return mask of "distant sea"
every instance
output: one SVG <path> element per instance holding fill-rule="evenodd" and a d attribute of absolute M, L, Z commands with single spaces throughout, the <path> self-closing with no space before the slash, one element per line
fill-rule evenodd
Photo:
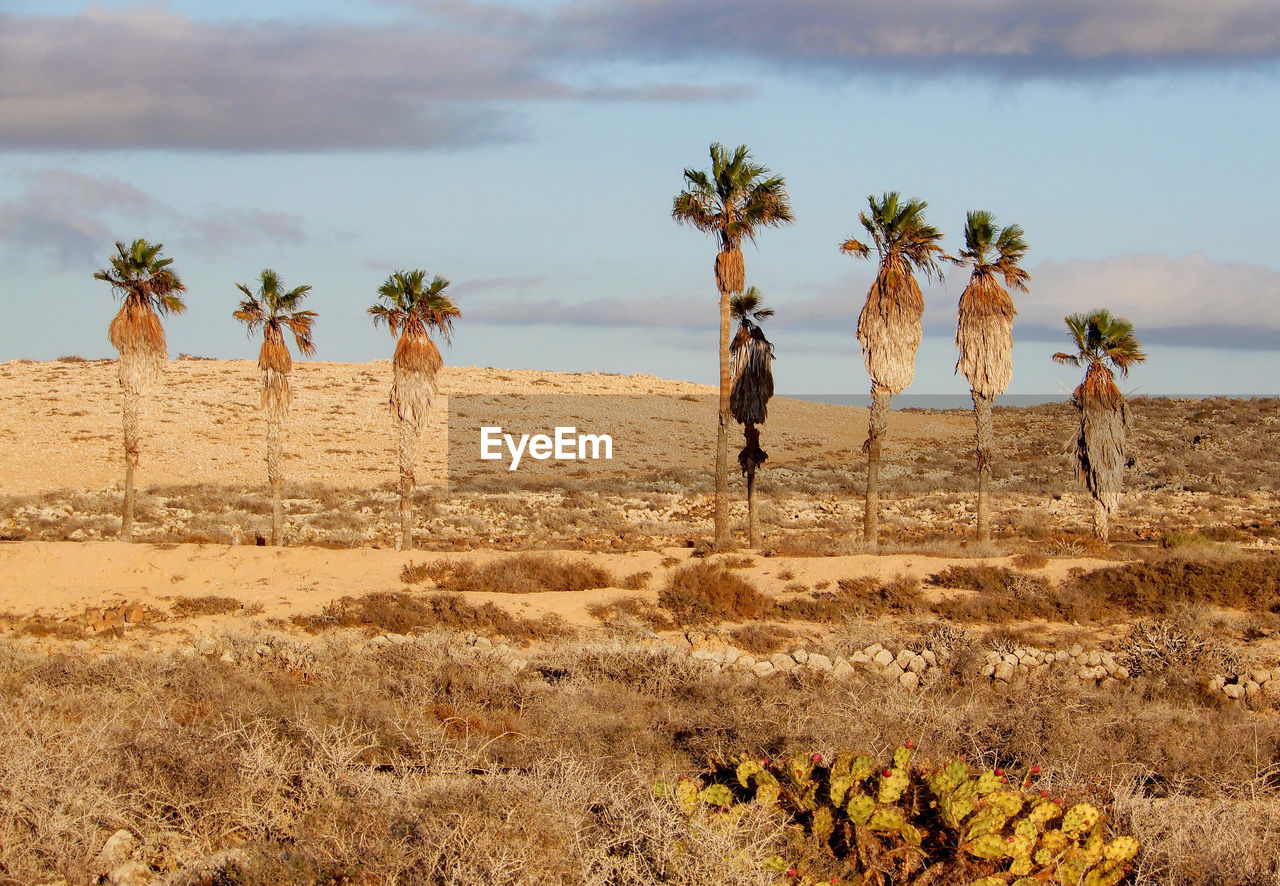
<path fill-rule="evenodd" d="M 904 394 L 893 397 L 893 409 L 956 410 L 970 410 L 973 406 L 969 394 L 918 395 Z M 1002 395 L 995 400 L 994 406 L 1024 407 L 1057 402 L 1066 402 L 1070 397 L 1064 393 L 1054 394 L 1022 394 Z M 869 394 L 849 395 L 827 394 L 778 394 L 796 399 L 837 405 L 869 408 L 871 399 Z M 1168 394 L 1144 395 L 1150 397 L 1206 399 L 1217 397 L 1224 397 L 1232 399 L 1253 399 L 1257 397 L 1270 397 L 1276 395 L 1222 395 L 1200 394 L 1190 395 Z"/>

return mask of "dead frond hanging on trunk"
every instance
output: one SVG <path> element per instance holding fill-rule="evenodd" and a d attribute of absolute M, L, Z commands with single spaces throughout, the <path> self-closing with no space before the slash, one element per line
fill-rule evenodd
<path fill-rule="evenodd" d="M 1125 448 L 1127 432 L 1131 423 L 1129 407 L 1107 368 L 1100 363 L 1093 363 L 1087 371 L 1085 380 L 1075 391 L 1072 399 L 1080 413 L 1080 422 L 1076 433 L 1067 445 L 1075 473 L 1095 500 L 1109 512 L 1117 507 L 1123 484 L 1123 472 L 1128 463 Z"/>
<path fill-rule="evenodd" d="M 390 394 L 390 404 L 394 415 L 399 421 L 407 422 L 415 434 L 420 434 L 427 424 L 431 407 L 436 393 L 436 376 L 442 365 L 442 359 L 437 347 L 427 336 L 408 332 L 399 338 L 393 360 L 393 383 Z"/>
<path fill-rule="evenodd" d="M 1005 392 L 1011 379 L 1012 367 L 1011 353 L 1013 344 L 1012 327 L 1016 311 L 1009 295 L 991 273 L 975 273 L 959 300 L 956 342 L 960 355 L 955 369 L 966 377 L 974 394 L 989 399 Z"/>
<path fill-rule="evenodd" d="M 774 384 L 771 368 L 773 348 L 757 325 L 744 323 L 740 325 L 731 344 L 731 376 L 730 409 L 734 419 L 743 424 L 763 424 L 767 417 L 767 405 L 774 393 Z"/>
<path fill-rule="evenodd" d="M 744 446 L 737 457 L 743 475 L 754 474 L 758 468 L 764 464 L 768 457 L 768 453 L 761 448 L 759 440 L 759 431 L 753 423 L 749 422 L 744 425 Z"/>
<path fill-rule="evenodd" d="M 715 263 L 715 276 L 718 289 L 722 292 L 737 293 L 742 291 L 745 285 L 745 273 L 744 258 L 740 249 L 732 248 L 717 252 Z"/>
<path fill-rule="evenodd" d="M 151 389 L 158 378 L 167 355 L 167 346 L 163 327 L 156 312 L 146 303 L 127 297 L 109 326 L 109 339 L 119 352 L 118 373 L 121 387 L 133 395 L 142 395 Z"/>
<path fill-rule="evenodd" d="M 899 394 L 913 381 L 915 358 L 922 336 L 921 321 L 924 305 L 920 287 L 903 262 L 884 265 L 871 287 L 858 321 L 857 336 L 863 352 L 865 366 L 873 381 L 891 394 Z"/>
<path fill-rule="evenodd" d="M 282 421 L 287 417 L 291 403 L 290 377 L 292 365 L 292 359 L 279 326 L 267 325 L 264 330 L 264 339 L 260 351 L 258 364 L 263 373 L 263 384 L 261 396 L 261 407 L 268 412 L 269 420 Z"/>

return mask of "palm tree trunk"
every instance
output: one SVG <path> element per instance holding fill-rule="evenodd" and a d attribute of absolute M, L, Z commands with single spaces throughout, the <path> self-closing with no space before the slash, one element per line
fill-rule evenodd
<path fill-rule="evenodd" d="M 272 514 L 271 545 L 276 546 L 282 545 L 282 524 L 283 520 L 282 503 L 282 495 L 283 473 L 282 469 L 283 455 L 282 451 L 283 423 L 279 417 L 268 416 L 267 437 L 267 472 L 272 495 Z"/>
<path fill-rule="evenodd" d="M 889 389 L 873 383 L 871 391 L 872 403 L 869 415 L 868 437 L 863 446 L 868 455 L 868 467 L 866 497 L 864 517 L 864 542 L 873 548 L 878 544 L 879 493 L 879 472 L 881 457 L 881 441 L 887 429 L 888 416 L 891 406 L 892 395 Z"/>
<path fill-rule="evenodd" d="M 756 471 L 754 467 L 748 470 L 746 480 L 748 512 L 748 528 L 749 546 L 754 549 L 758 549 L 761 542 L 754 493 Z"/>
<path fill-rule="evenodd" d="M 1097 539 L 1105 543 L 1109 540 L 1109 511 L 1102 501 L 1095 499 L 1094 502 L 1093 516 L 1094 532 Z"/>
<path fill-rule="evenodd" d="M 714 546 L 720 550 L 728 550 L 732 544 L 729 522 L 728 493 L 728 431 L 731 420 L 730 397 L 731 390 L 730 337 L 731 320 L 730 309 L 730 292 L 726 289 L 720 289 L 719 381 L 719 396 L 715 472 L 714 513 Z"/>
<path fill-rule="evenodd" d="M 124 497 L 121 529 L 119 535 L 119 540 L 132 543 L 135 506 L 136 502 L 135 485 L 135 471 L 139 461 L 140 441 L 140 416 L 141 406 L 139 394 L 127 387 L 123 389 L 122 407 L 125 459 Z"/>
<path fill-rule="evenodd" d="M 993 398 L 984 396 L 974 391 L 972 395 L 974 406 L 976 426 L 977 480 L 977 541 L 982 544 L 991 540 L 988 490 L 991 473 L 991 458 L 994 445 L 992 415 L 991 410 Z"/>
<path fill-rule="evenodd" d="M 412 537 L 412 522 L 411 503 L 415 480 L 413 471 L 414 467 L 416 444 L 416 434 L 412 422 L 402 418 L 399 422 L 399 433 L 400 497 L 399 508 L 401 531 L 401 550 L 411 550 L 413 546 Z"/>

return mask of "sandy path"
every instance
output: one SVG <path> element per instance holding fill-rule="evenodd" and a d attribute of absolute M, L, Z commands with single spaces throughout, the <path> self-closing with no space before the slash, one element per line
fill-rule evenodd
<path fill-rule="evenodd" d="M 272 548 L 250 546 L 125 544 L 109 542 L 0 542 L 0 613 L 63 616 L 122 602 L 139 602 L 164 610 L 175 596 L 220 595 L 263 606 L 263 617 L 281 617 L 316 611 L 339 597 L 409 589 L 398 577 L 407 562 L 428 562 L 443 558 L 463 558 L 478 562 L 506 555 L 484 552 L 453 554 L 366 549 Z M 847 577 L 872 576 L 885 580 L 901 575 L 923 579 L 951 565 L 1006 564 L 1005 560 L 944 559 L 917 555 L 857 555 L 821 558 L 758 558 L 740 573 L 765 593 L 776 594 L 794 580 L 808 585 Z M 648 592 L 612 588 L 579 592 L 530 594 L 474 593 L 466 595 L 473 602 L 491 601 L 514 613 L 535 615 L 555 612 L 573 624 L 595 624 L 587 609 L 590 604 L 638 594 L 654 599 L 665 569 L 660 565 L 664 555 L 686 560 L 689 549 L 672 549 L 662 552 L 595 553 L 563 552 L 565 558 L 587 558 L 621 578 L 637 571 L 654 573 Z M 1038 574 L 1059 581 L 1071 567 L 1097 568 L 1115 561 L 1054 560 Z"/>

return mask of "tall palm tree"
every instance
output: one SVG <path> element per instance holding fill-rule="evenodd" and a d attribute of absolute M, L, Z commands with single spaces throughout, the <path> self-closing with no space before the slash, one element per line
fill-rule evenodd
<path fill-rule="evenodd" d="M 153 386 L 167 357 L 166 339 L 160 315 L 184 312 L 185 304 L 181 295 L 186 289 L 171 266 L 173 259 L 160 257 L 164 245 L 138 238 L 128 246 L 121 242 L 115 242 L 117 254 L 109 258 L 110 268 L 95 271 L 94 278 L 109 283 L 122 300 L 121 308 L 109 325 L 108 338 L 119 352 L 118 375 L 121 388 L 125 455 L 125 486 L 120 541 L 132 541 L 135 504 L 135 471 L 139 460 L 141 399 Z"/>
<path fill-rule="evenodd" d="M 999 226 L 992 213 L 985 211 L 968 212 L 964 230 L 965 246 L 955 263 L 972 265 L 971 278 L 959 300 L 956 344 L 960 352 L 955 372 L 964 374 L 970 384 L 975 416 L 978 483 L 977 496 L 977 541 L 990 541 L 990 525 L 988 492 L 994 443 L 991 408 L 994 398 L 1006 390 L 1011 377 L 1012 325 L 1016 311 L 1008 292 L 997 278 L 1013 289 L 1025 291 L 1030 275 L 1019 265 L 1028 249 L 1022 228 L 1017 225 Z"/>
<path fill-rule="evenodd" d="M 767 453 L 760 447 L 758 426 L 766 420 L 768 402 L 775 390 L 771 368 L 773 348 L 758 324 L 775 314 L 773 310 L 762 306 L 762 298 L 758 289 L 753 286 L 731 298 L 731 312 L 738 325 L 731 346 L 731 385 L 730 406 L 733 417 L 744 426 L 744 446 L 738 457 L 741 469 L 746 478 L 748 511 L 748 537 L 751 548 L 760 547 L 760 536 L 754 496 L 756 470 L 767 460 Z"/>
<path fill-rule="evenodd" d="M 434 329 L 447 344 L 451 341 L 453 320 L 462 314 L 452 298 L 442 293 L 449 285 L 449 280 L 437 275 L 428 280 L 425 270 L 410 271 L 398 271 L 388 277 L 378 291 L 379 302 L 367 309 L 376 324 L 385 323 L 393 336 L 398 336 L 393 362 L 393 382 L 390 393 L 391 410 L 398 423 L 398 446 L 400 477 L 401 548 L 406 551 L 412 547 L 410 506 L 414 485 L 414 468 L 417 442 L 429 419 L 429 412 L 436 393 L 436 376 L 442 365 L 441 354 L 429 334 Z"/>
<path fill-rule="evenodd" d="M 234 284 L 245 296 L 233 316 L 247 325 L 248 334 L 263 328 L 263 342 L 260 350 L 258 364 L 263 373 L 261 404 L 267 415 L 267 471 L 272 494 L 272 518 L 271 545 L 281 545 L 282 533 L 283 434 L 291 400 L 290 377 L 293 361 L 283 333 L 285 329 L 291 331 L 300 354 L 309 357 L 316 353 L 311 334 L 316 313 L 299 307 L 312 287 L 304 285 L 285 291 L 277 272 L 265 268 L 260 275 L 260 287 L 256 295 L 243 284 Z"/>
<path fill-rule="evenodd" d="M 1072 402 L 1080 412 L 1080 426 L 1068 444 L 1077 478 L 1081 479 L 1094 500 L 1094 530 L 1098 540 L 1108 541 L 1110 513 L 1118 506 L 1126 463 L 1125 443 L 1130 420 L 1128 404 L 1115 382 L 1114 370 L 1126 377 L 1131 366 L 1146 359 L 1129 320 L 1112 316 L 1107 310 L 1097 309 L 1091 312 L 1070 315 L 1064 318 L 1075 349 L 1073 353 L 1058 352 L 1051 356 L 1056 363 L 1086 367 L 1084 379 L 1072 394 Z"/>
<path fill-rule="evenodd" d="M 868 437 L 862 449 L 869 455 L 863 541 L 874 547 L 878 540 L 879 492 L 878 487 L 882 440 L 886 431 L 892 396 L 902 392 L 913 380 L 915 356 L 922 336 L 923 297 L 913 272 L 918 270 L 928 278 L 943 276 L 937 261 L 944 254 L 938 244 L 942 233 L 925 221 L 926 202 L 915 197 L 903 201 L 897 192 L 886 192 L 878 202 L 874 195 L 868 195 L 869 212 L 860 212 L 859 221 L 870 237 L 878 256 L 878 271 L 859 317 L 857 333 L 867 371 L 872 378 Z M 850 238 L 841 245 L 841 251 L 859 258 L 869 258 L 872 248 Z"/>
<path fill-rule="evenodd" d="M 767 167 L 753 161 L 746 145 L 740 145 L 732 153 L 719 143 L 710 145 L 711 169 L 707 171 L 688 169 L 684 171 L 685 187 L 672 201 L 672 218 L 679 223 L 687 224 L 717 239 L 718 249 L 714 265 L 716 282 L 720 297 L 719 364 L 719 397 L 715 477 L 714 540 L 717 547 L 724 549 L 731 546 L 728 509 L 728 427 L 731 420 L 730 397 L 730 295 L 743 291 L 745 274 L 741 245 L 744 240 L 754 241 L 760 228 L 779 226 L 793 221 L 784 177 L 772 175 Z"/>

